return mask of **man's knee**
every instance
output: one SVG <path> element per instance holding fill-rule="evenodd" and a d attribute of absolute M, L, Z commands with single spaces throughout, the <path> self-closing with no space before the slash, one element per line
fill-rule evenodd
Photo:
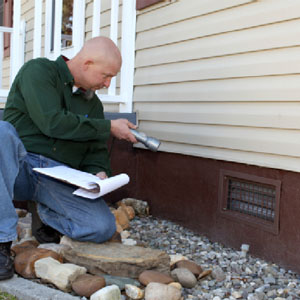
<path fill-rule="evenodd" d="M 116 230 L 116 227 L 114 215 L 112 213 L 96 218 L 93 221 L 92 217 L 90 221 L 83 230 L 83 226 L 81 223 L 81 229 L 73 231 L 73 233 L 71 237 L 72 238 L 79 241 L 86 241 L 91 242 L 100 243 L 104 242 L 108 240 L 112 237 Z"/>
<path fill-rule="evenodd" d="M 9 158 L 13 155 L 20 157 L 24 157 L 27 153 L 24 146 L 19 137 L 16 130 L 13 125 L 12 125 L 8 122 L 4 121 L 0 121 L 0 138 L 1 144 L 6 146 L 5 149 L 0 147 L 0 150 L 2 150 L 2 153 L 5 153 L 5 157 Z"/>
<path fill-rule="evenodd" d="M 12 125 L 8 122 L 0 120 L 0 132 L 1 136 L 3 134 L 7 134 L 7 133 L 12 131 L 15 132 L 15 130 L 13 126 L 14 125 Z"/>
<path fill-rule="evenodd" d="M 8 122 L 0 120 L 0 138 L 3 143 L 5 142 L 5 143 L 10 141 L 18 137 L 18 135 L 13 125 Z"/>
<path fill-rule="evenodd" d="M 116 230 L 116 226 L 115 219 L 113 215 L 110 215 L 112 216 L 105 221 L 107 222 L 102 222 L 98 224 L 97 223 L 97 228 L 95 225 L 94 236 L 94 242 L 100 243 L 108 240 L 112 237 Z"/>

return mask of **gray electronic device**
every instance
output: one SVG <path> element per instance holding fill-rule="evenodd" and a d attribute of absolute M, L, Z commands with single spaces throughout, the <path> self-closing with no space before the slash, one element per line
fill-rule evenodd
<path fill-rule="evenodd" d="M 143 144 L 149 149 L 152 151 L 156 152 L 158 149 L 161 143 L 158 139 L 152 137 L 148 137 L 145 133 L 141 132 L 138 131 L 134 129 L 130 129 L 130 130 L 137 140 Z"/>

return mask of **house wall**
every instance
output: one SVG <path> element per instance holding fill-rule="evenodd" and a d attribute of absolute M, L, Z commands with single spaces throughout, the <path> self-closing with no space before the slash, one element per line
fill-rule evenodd
<path fill-rule="evenodd" d="M 137 17 L 136 56 L 134 87 L 134 109 L 137 113 L 140 130 L 163 141 L 159 152 L 154 153 L 139 146 L 131 148 L 124 142 L 114 142 L 112 154 L 112 165 L 115 173 L 130 171 L 131 185 L 108 196 L 109 200 L 116 201 L 124 196 L 135 197 L 149 202 L 152 215 L 179 223 L 216 241 L 238 249 L 244 243 L 249 244 L 251 253 L 290 269 L 300 272 L 300 258 L 297 254 L 300 246 L 299 228 L 300 198 L 300 156 L 300 122 L 300 37 L 299 32 L 300 2 L 291 0 L 211 0 L 197 1 L 182 0 L 162 2 L 139 11 Z M 247 223 L 248 216 L 241 215 L 239 220 L 224 216 L 220 210 L 221 175 L 223 170 L 279 181 L 281 185 L 279 192 L 280 204 L 276 214 L 279 218 L 278 232 L 269 232 L 254 219 Z"/>
<path fill-rule="evenodd" d="M 138 112 L 140 129 L 162 140 L 161 151 L 230 161 L 300 172 L 300 33 L 300 2 L 291 0 L 217 0 L 197 1 L 181 0 L 162 3 L 138 12 L 137 21 L 135 86 L 134 91 L 134 111 Z"/>

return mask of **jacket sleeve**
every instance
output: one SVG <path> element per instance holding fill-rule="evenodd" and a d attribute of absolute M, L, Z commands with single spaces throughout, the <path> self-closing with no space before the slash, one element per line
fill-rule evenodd
<path fill-rule="evenodd" d="M 108 177 L 111 176 L 110 160 L 109 155 L 107 148 L 107 145 L 99 142 L 94 142 L 92 143 L 91 143 L 87 153 L 86 154 L 82 162 L 81 163 L 80 169 L 86 172 L 93 173 L 91 174 L 96 174 L 101 171 L 104 171 L 107 175 Z"/>
<path fill-rule="evenodd" d="M 62 102 L 64 97 L 57 87 L 57 78 L 56 70 L 50 68 L 46 65 L 40 62 L 36 62 L 28 66 L 29 70 L 24 69 L 24 73 L 19 82 L 21 91 L 30 117 L 42 133 L 47 136 L 53 138 L 76 141 L 103 140 L 108 139 L 110 132 L 110 120 L 85 118 L 84 116 L 78 115 L 63 109 Z M 70 86 L 66 86 L 66 88 L 70 88 Z"/>

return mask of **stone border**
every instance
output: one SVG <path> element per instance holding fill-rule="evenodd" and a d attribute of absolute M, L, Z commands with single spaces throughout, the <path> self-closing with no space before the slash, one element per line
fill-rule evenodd
<path fill-rule="evenodd" d="M 82 299 L 81 297 L 73 296 L 67 293 L 62 292 L 62 291 L 50 288 L 46 286 L 14 275 L 12 279 L 0 281 L 0 291 L 6 292 L 15 296 L 19 299 L 26 300 L 78 300 Z"/>

